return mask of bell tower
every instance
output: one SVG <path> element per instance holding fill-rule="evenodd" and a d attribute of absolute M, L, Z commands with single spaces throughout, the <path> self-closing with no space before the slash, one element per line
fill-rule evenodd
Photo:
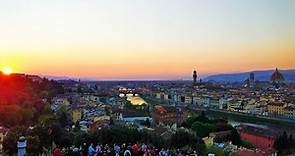
<path fill-rule="evenodd" d="M 196 85 L 197 81 L 197 73 L 195 69 L 193 72 L 193 85 Z"/>

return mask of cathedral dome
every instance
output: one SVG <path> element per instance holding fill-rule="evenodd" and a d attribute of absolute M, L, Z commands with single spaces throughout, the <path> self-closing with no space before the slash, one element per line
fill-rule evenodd
<path fill-rule="evenodd" d="M 271 81 L 274 82 L 279 82 L 284 81 L 284 76 L 279 72 L 277 68 L 276 68 L 275 72 L 271 75 Z"/>

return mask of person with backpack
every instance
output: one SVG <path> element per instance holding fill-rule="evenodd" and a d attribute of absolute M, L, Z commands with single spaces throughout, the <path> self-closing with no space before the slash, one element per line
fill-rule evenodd
<path fill-rule="evenodd" d="M 53 152 L 53 156 L 62 156 L 62 152 L 60 148 L 56 147 Z"/>
<path fill-rule="evenodd" d="M 128 146 L 123 155 L 124 156 L 131 156 L 131 153 L 130 148 L 131 150 L 130 146 Z"/>
<path fill-rule="evenodd" d="M 114 144 L 114 148 L 115 154 L 117 156 L 119 156 L 121 148 L 119 148 L 121 147 L 116 144 Z"/>
<path fill-rule="evenodd" d="M 88 156 L 94 156 L 95 152 L 96 154 L 94 147 L 93 148 L 93 143 L 91 143 L 91 144 L 88 148 Z"/>
<path fill-rule="evenodd" d="M 137 144 L 135 143 L 131 148 L 132 153 L 134 156 L 138 156 L 139 154 L 139 148 Z"/>

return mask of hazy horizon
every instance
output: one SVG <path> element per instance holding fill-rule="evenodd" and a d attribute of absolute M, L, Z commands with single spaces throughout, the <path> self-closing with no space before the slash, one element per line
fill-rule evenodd
<path fill-rule="evenodd" d="M 163 78 L 139 78 L 117 78 L 115 77 L 113 78 L 99 79 L 95 77 L 79 77 L 63 75 L 51 75 L 41 74 L 29 73 L 17 72 L 14 74 L 22 74 L 33 75 L 37 75 L 41 77 L 45 77 L 50 79 L 59 80 L 73 80 L 92 81 L 167 81 L 171 80 L 174 81 L 182 80 L 187 81 L 191 81 L 192 79 L 192 72 L 190 73 L 188 73 L 185 75 L 177 77 Z M 216 75 L 231 74 L 238 74 L 250 72 L 258 72 L 271 71 L 275 71 L 275 68 L 271 68 L 273 69 L 256 69 L 244 71 L 232 72 L 228 72 L 212 73 L 205 75 L 199 75 L 198 73 L 198 79 L 203 79 L 212 76 Z M 295 68 L 290 68 L 286 69 L 279 69 L 279 71 L 294 70 L 295 70 Z"/>
<path fill-rule="evenodd" d="M 134 1 L 130 0 L 122 1 L 113 0 L 107 1 L 97 0 L 81 1 L 75 0 L 71 1 L 63 0 L 44 1 L 32 0 L 24 1 L 20 0 L 0 1 L 0 70 L 4 67 L 11 67 L 16 72 L 44 75 L 92 78 L 100 80 L 115 79 L 178 79 L 189 78 L 193 70 L 197 70 L 199 75 L 203 76 L 221 73 L 229 73 L 255 70 L 276 69 L 290 69 L 295 68 L 295 1 L 289 0 L 280 1 L 274 0 L 249 1 L 243 0 L 210 0 L 206 1 L 192 0 L 183 1 L 171 0 L 152 0 L 146 1 L 142 0 Z"/>

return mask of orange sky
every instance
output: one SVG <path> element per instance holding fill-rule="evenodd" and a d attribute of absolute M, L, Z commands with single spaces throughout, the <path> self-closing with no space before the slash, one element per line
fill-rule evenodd
<path fill-rule="evenodd" d="M 270 44 L 269 47 L 255 48 L 246 47 L 242 50 L 232 47 L 201 49 L 202 50 L 181 48 L 148 50 L 154 52 L 150 53 L 131 52 L 127 49 L 120 54 L 107 50 L 92 50 L 88 49 L 84 52 L 72 50 L 65 50 L 59 53 L 55 53 L 55 55 L 51 55 L 49 50 L 43 53 L 35 52 L 14 53 L 10 52 L 2 54 L 0 66 L 11 66 L 15 71 L 35 74 L 78 77 L 84 77 L 102 79 L 178 79 L 190 77 L 192 70 L 196 69 L 199 74 L 203 75 L 215 73 L 234 72 L 262 69 L 273 69 L 276 67 L 285 69 L 289 69 L 295 67 L 294 48 L 288 48 L 272 47 Z M 260 52 L 267 51 L 267 53 Z"/>

